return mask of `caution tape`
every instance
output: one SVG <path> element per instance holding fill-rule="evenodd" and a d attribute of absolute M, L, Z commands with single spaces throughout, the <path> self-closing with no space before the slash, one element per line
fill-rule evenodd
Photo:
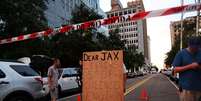
<path fill-rule="evenodd" d="M 4 44 L 9 43 L 26 40 L 31 39 L 33 39 L 46 36 L 58 34 L 56 33 L 62 33 L 69 32 L 75 30 L 82 30 L 90 28 L 98 28 L 101 26 L 109 25 L 112 24 L 121 22 L 130 21 L 140 20 L 153 17 L 163 16 L 180 13 L 183 12 L 190 12 L 194 11 L 199 10 L 201 9 L 201 4 L 189 4 L 191 5 L 187 5 L 165 9 L 156 10 L 144 12 L 144 11 L 142 12 L 130 14 L 120 16 L 110 17 L 112 18 L 101 19 L 85 22 L 78 24 L 63 26 L 62 27 L 53 29 L 51 28 L 47 30 L 39 32 L 31 33 L 32 34 L 21 35 L 19 36 L 6 39 L 0 40 L 0 44 Z"/>

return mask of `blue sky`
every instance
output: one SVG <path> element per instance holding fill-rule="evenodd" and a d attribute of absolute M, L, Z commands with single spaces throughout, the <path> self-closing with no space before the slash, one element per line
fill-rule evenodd
<path fill-rule="evenodd" d="M 170 28 L 170 22 L 172 21 L 176 21 L 181 19 L 181 14 L 175 14 L 177 15 L 172 15 L 168 16 L 151 18 L 147 19 L 147 32 L 151 39 L 151 61 L 152 63 L 160 68 L 163 68 L 164 64 L 164 60 L 166 56 L 165 54 L 171 49 L 171 45 Z M 155 10 L 179 6 L 180 4 L 180 0 L 143 0 L 146 12 L 147 11 Z M 105 12 L 110 10 L 111 8 L 110 3 L 111 5 L 111 0 L 100 0 L 100 6 Z M 135 1 L 133 0 L 120 0 L 123 5 L 123 7 L 126 7 L 128 1 Z M 195 0 L 184 0 L 184 4 L 190 4 L 195 3 Z M 183 16 L 185 17 L 195 15 L 195 13 L 188 13 Z"/>

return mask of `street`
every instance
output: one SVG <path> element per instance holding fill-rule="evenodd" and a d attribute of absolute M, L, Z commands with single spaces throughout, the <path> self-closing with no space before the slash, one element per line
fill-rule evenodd
<path fill-rule="evenodd" d="M 174 84 L 165 76 L 161 74 L 151 74 L 149 75 L 148 75 L 140 77 L 129 79 L 127 80 L 126 87 L 127 89 L 124 95 L 125 95 L 125 101 L 179 101 L 178 91 Z M 66 98 L 62 98 L 57 101 L 77 101 L 77 97 L 80 95 L 78 94 Z"/>

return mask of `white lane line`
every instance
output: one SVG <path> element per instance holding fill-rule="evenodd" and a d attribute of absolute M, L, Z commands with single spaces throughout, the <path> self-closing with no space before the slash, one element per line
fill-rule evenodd
<path fill-rule="evenodd" d="M 139 82 L 138 82 L 127 89 L 126 88 L 126 93 L 125 91 L 124 96 L 128 95 L 129 94 L 134 90 L 142 85 L 155 76 L 156 75 L 151 75 L 151 76 L 146 78 Z"/>
<path fill-rule="evenodd" d="M 172 84 L 177 90 L 179 90 L 178 86 L 166 76 L 166 77 Z"/>
<path fill-rule="evenodd" d="M 150 79 L 154 77 L 156 75 L 150 75 L 150 77 L 145 78 L 141 81 L 140 81 L 136 84 L 131 85 L 133 86 L 129 85 L 131 86 L 127 88 L 125 93 L 124 94 L 125 97 L 127 95 L 132 91 L 146 82 Z M 63 98 L 62 98 L 56 101 L 63 101 L 70 98 L 75 97 L 81 94 L 76 94 L 71 96 Z"/>

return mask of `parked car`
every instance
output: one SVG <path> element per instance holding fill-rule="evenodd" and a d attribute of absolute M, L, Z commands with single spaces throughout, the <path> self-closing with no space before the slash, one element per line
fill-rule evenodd
<path fill-rule="evenodd" d="M 79 88 L 77 80 L 78 73 L 77 70 L 78 72 L 77 68 L 69 67 L 67 68 L 65 68 L 59 69 L 59 78 L 58 83 L 59 95 L 60 95 L 64 92 L 71 92 L 78 91 L 79 89 Z M 48 79 L 49 78 L 45 77 L 43 79 L 44 82 L 42 83 L 44 84 L 43 88 L 45 91 L 46 95 L 50 94 L 49 93 L 48 83 Z"/>
<path fill-rule="evenodd" d="M 137 76 L 136 72 L 131 72 L 127 73 L 127 78 L 133 78 Z"/>
<path fill-rule="evenodd" d="M 158 71 L 154 68 L 151 68 L 151 74 L 156 74 L 157 72 Z"/>
<path fill-rule="evenodd" d="M 43 87 L 42 83 L 42 79 L 40 75 L 39 77 L 39 74 L 27 65 L 23 63 L 10 61 L 2 61 L 1 59 L 0 64 L 0 101 L 33 101 L 37 99 L 41 98 L 44 96 L 44 92 L 42 88 Z"/>
<path fill-rule="evenodd" d="M 137 71 L 136 74 L 137 72 L 137 76 L 143 76 L 143 72 L 141 71 Z"/>
<path fill-rule="evenodd" d="M 164 69 L 162 73 L 167 76 L 170 77 L 172 75 L 172 71 L 169 67 L 169 69 Z"/>
<path fill-rule="evenodd" d="M 148 71 L 144 71 L 146 70 L 142 71 L 143 75 L 147 75 L 148 73 Z"/>

